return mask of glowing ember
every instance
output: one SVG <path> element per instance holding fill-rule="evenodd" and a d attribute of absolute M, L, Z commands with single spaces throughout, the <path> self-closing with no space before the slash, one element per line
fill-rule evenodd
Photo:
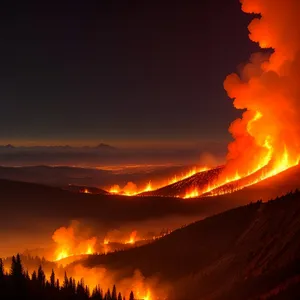
<path fill-rule="evenodd" d="M 92 193 L 86 188 L 82 190 L 82 193 L 88 194 Z"/>

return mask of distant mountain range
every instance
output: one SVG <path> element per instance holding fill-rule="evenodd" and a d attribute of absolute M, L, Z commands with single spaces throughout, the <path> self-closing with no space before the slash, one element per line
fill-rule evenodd
<path fill-rule="evenodd" d="M 77 150 L 75 151 L 84 150 L 97 150 L 112 151 L 117 150 L 117 148 L 107 144 L 103 143 L 99 143 L 98 145 L 94 146 L 87 146 L 77 147 L 66 145 L 43 146 L 38 146 L 40 145 L 34 146 L 15 146 L 11 144 L 4 145 L 0 145 L 0 150 L 50 150 Z"/>

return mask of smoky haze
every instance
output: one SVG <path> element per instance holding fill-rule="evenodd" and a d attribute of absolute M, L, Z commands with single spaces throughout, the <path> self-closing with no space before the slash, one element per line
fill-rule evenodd
<path fill-rule="evenodd" d="M 227 170 L 227 174 L 237 172 L 242 176 L 252 173 L 265 165 L 269 165 L 272 170 L 280 170 L 298 163 L 300 148 L 300 124 L 299 120 L 300 108 L 300 88 L 299 84 L 300 72 L 300 23 L 299 19 L 300 3 L 296 0 L 281 0 L 277 1 L 267 0 L 242 0 L 242 10 L 247 13 L 261 14 L 254 18 L 248 27 L 250 32 L 249 37 L 253 42 L 257 42 L 261 48 L 272 48 L 269 55 L 257 53 L 252 55 L 249 62 L 240 70 L 239 74 L 231 74 L 225 79 L 224 86 L 229 96 L 234 99 L 233 103 L 236 109 L 246 109 L 241 118 L 234 121 L 229 128 L 234 140 L 229 146 Z"/>

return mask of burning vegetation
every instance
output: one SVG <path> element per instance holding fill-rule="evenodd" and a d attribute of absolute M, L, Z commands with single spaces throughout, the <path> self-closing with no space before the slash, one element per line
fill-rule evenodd
<path fill-rule="evenodd" d="M 47 256 L 49 260 L 56 262 L 62 265 L 66 265 L 75 261 L 86 255 L 99 254 L 107 254 L 107 253 L 125 249 L 150 243 L 155 240 L 170 234 L 172 231 L 168 229 L 162 229 L 159 233 L 150 235 L 140 235 L 137 230 L 133 230 L 130 232 L 124 232 L 117 230 L 108 231 L 104 239 L 94 236 L 90 236 L 89 231 L 84 228 L 78 221 L 72 221 L 71 225 L 67 227 L 60 227 L 52 234 L 52 239 L 55 243 L 54 248 L 51 254 Z"/>
<path fill-rule="evenodd" d="M 299 31 L 300 23 L 298 15 L 300 8 L 299 0 L 278 0 L 275 5 L 273 0 L 241 0 L 243 12 L 257 14 L 249 26 L 249 38 L 263 49 L 269 49 L 268 54 L 257 53 L 252 55 L 249 62 L 236 74 L 229 75 L 224 82 L 224 86 L 236 109 L 244 110 L 242 117 L 234 121 L 229 127 L 229 131 L 235 140 L 229 144 L 226 164 L 218 178 L 204 186 L 192 186 L 182 194 L 176 195 L 185 198 L 191 198 L 203 195 L 217 195 L 231 192 L 256 183 L 279 173 L 300 163 L 300 124 L 299 119 L 300 107 L 299 102 L 300 88 L 299 84 L 300 74 L 300 35 Z M 134 195 L 153 190 L 153 187 L 149 186 L 143 190 L 138 190 L 133 183 L 129 183 L 122 189 L 111 189 L 126 195 Z M 181 177 L 175 175 L 168 184 L 176 183 L 200 171 L 194 170 Z"/>
<path fill-rule="evenodd" d="M 184 173 L 180 174 L 177 174 L 168 179 L 164 180 L 160 182 L 154 183 L 154 181 L 149 181 L 144 188 L 140 189 L 139 189 L 135 183 L 131 182 L 129 182 L 122 188 L 121 189 L 119 185 L 114 185 L 108 190 L 112 194 L 119 194 L 128 196 L 145 195 L 149 192 L 151 192 L 159 189 L 167 185 L 171 185 L 175 183 L 179 182 L 192 176 L 198 173 L 200 173 L 209 170 L 209 168 L 207 167 L 193 167 L 193 168 Z"/>
<path fill-rule="evenodd" d="M 86 239 L 76 233 L 76 228 L 78 224 L 73 222 L 72 226 L 66 227 L 61 227 L 55 231 L 52 237 L 53 240 L 56 244 L 56 248 L 54 254 L 53 261 L 57 261 L 73 256 L 75 256 L 95 253 L 95 245 L 97 241 L 97 237 L 93 237 Z"/>
<path fill-rule="evenodd" d="M 228 129 L 235 139 L 229 146 L 226 166 L 218 184 L 220 186 L 225 177 L 233 181 L 237 178 L 244 178 L 256 174 L 246 184 L 253 184 L 259 181 L 277 174 L 299 163 L 300 151 L 299 95 L 300 59 L 299 52 L 300 48 L 299 23 L 298 13 L 300 9 L 299 1 L 276 1 L 276 5 L 270 0 L 264 1 L 242 0 L 242 10 L 247 13 L 261 14 L 249 24 L 250 39 L 259 44 L 261 48 L 270 48 L 273 52 L 269 55 L 255 54 L 239 73 L 229 75 L 224 82 L 224 86 L 229 96 L 234 99 L 234 107 L 246 110 L 240 119 L 235 120 Z"/>
<path fill-rule="evenodd" d="M 104 299 L 117 300 L 123 300 L 127 299 L 131 300 L 140 299 L 146 300 L 159 299 L 154 297 L 154 293 L 146 283 L 144 277 L 137 271 L 132 278 L 125 279 L 124 282 L 119 282 L 120 287 L 118 290 L 115 284 L 107 287 L 105 277 L 102 282 L 98 282 L 93 286 L 89 285 L 85 280 L 90 281 L 88 276 L 79 278 L 76 273 L 72 276 L 68 277 L 66 271 L 58 269 L 53 264 L 50 272 L 46 266 L 45 270 L 42 266 L 46 262 L 41 260 L 39 267 L 29 269 L 26 265 L 31 259 L 25 256 L 25 264 L 21 261 L 21 257 L 18 253 L 17 256 L 13 256 L 11 260 L 7 258 L 4 262 L 0 257 L 0 298 L 4 299 L 89 299 L 100 300 Z M 88 275 L 86 271 L 80 275 Z M 92 271 L 88 271 L 92 275 Z"/>

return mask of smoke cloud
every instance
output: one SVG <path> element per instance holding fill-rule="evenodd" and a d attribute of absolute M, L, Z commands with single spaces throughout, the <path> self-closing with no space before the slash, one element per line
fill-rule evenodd
<path fill-rule="evenodd" d="M 300 150 L 300 84 L 300 20 L 299 16 L 300 4 L 299 0 L 241 0 L 243 12 L 259 14 L 249 25 L 249 38 L 259 44 L 261 48 L 271 48 L 271 55 L 259 54 L 252 55 L 248 64 L 243 67 L 238 74 L 230 74 L 224 82 L 224 86 L 230 98 L 234 99 L 233 103 L 235 108 L 245 110 L 241 118 L 234 121 L 229 128 L 234 140 L 228 147 L 227 163 L 225 175 L 237 173 L 241 176 L 246 176 L 266 166 L 272 172 L 282 171 L 298 163 Z"/>

